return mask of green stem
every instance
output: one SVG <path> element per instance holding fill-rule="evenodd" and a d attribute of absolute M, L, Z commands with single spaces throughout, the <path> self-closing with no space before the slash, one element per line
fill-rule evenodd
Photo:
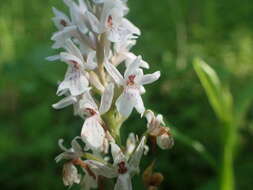
<path fill-rule="evenodd" d="M 223 190 L 234 190 L 235 188 L 234 169 L 233 163 L 234 161 L 234 154 L 236 142 L 237 134 L 236 135 L 237 131 L 236 125 L 230 124 L 225 124 L 224 131 L 225 132 L 224 137 L 223 153 L 222 157 L 221 166 L 221 184 L 220 189 Z"/>
<path fill-rule="evenodd" d="M 111 134 L 116 141 L 117 144 L 121 145 L 120 130 L 121 126 L 125 119 L 119 114 L 115 106 L 113 106 L 106 114 L 102 116 L 104 121 L 105 121 L 106 125 L 111 127 L 109 129 Z"/>

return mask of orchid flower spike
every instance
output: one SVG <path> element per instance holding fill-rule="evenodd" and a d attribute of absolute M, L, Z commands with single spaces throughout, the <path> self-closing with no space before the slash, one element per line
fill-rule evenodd
<path fill-rule="evenodd" d="M 83 120 L 80 135 L 72 140 L 70 149 L 63 146 L 63 140 L 59 139 L 59 145 L 63 152 L 55 158 L 56 162 L 64 161 L 63 168 L 63 184 L 70 187 L 74 184 L 79 184 L 83 190 L 87 190 L 97 188 L 102 188 L 100 181 L 106 180 L 115 179 L 114 190 L 132 190 L 132 177 L 140 172 L 140 162 L 143 154 L 146 155 L 149 149 L 146 143 L 148 134 L 156 139 L 157 144 L 164 150 L 172 146 L 173 140 L 169 128 L 166 128 L 161 115 L 155 116 L 153 112 L 145 109 L 142 95 L 146 92 L 144 85 L 152 83 L 160 78 L 160 70 L 150 74 L 144 74 L 144 69 L 149 69 L 150 65 L 139 56 L 135 55 L 131 50 L 141 33 L 139 29 L 125 17 L 129 10 L 127 4 L 127 0 L 62 0 L 69 10 L 69 15 L 53 7 L 54 18 L 52 19 L 58 31 L 53 34 L 51 38 L 53 41 L 52 49 L 62 49 L 58 54 L 47 58 L 48 61 L 60 61 L 66 63 L 67 67 L 64 79 L 59 83 L 56 94 L 58 96 L 64 96 L 61 100 L 51 106 L 58 110 L 73 104 L 74 115 L 79 117 Z M 134 109 L 142 116 L 145 114 L 147 121 L 147 130 L 142 134 L 142 138 L 139 140 L 137 135 L 130 133 L 124 146 L 121 140 L 121 128 Z M 78 139 L 83 142 L 79 145 Z"/>

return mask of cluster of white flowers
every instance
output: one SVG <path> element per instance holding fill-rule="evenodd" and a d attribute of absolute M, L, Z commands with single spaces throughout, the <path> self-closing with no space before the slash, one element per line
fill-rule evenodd
<path fill-rule="evenodd" d="M 130 51 L 131 47 L 136 44 L 136 40 L 140 34 L 140 30 L 124 17 L 128 13 L 128 8 L 125 0 L 78 0 L 78 2 L 71 0 L 63 0 L 70 11 L 70 17 L 53 7 L 54 16 L 53 21 L 58 30 L 51 38 L 54 42 L 52 47 L 56 49 L 64 49 L 64 51 L 56 55 L 46 58 L 50 61 L 59 60 L 66 63 L 68 67 L 64 78 L 59 84 L 56 95 L 65 97 L 58 102 L 53 104 L 53 108 L 60 109 L 73 104 L 74 114 L 84 119 L 84 123 L 79 137 L 74 138 L 70 149 L 64 148 L 62 139 L 58 142 L 63 152 L 55 158 L 57 162 L 65 160 L 63 171 L 63 181 L 66 186 L 70 186 L 74 183 L 80 183 L 84 189 L 97 188 L 101 175 L 105 178 L 117 178 L 114 190 L 132 190 L 131 177 L 139 172 L 139 165 L 141 158 L 147 147 L 146 143 L 148 135 L 156 138 L 157 145 L 163 149 L 171 147 L 173 143 L 169 128 L 162 126 L 164 123 L 161 115 L 155 116 L 153 112 L 145 109 L 141 95 L 145 93 L 145 89 L 143 85 L 151 83 L 157 80 L 161 76 L 159 71 L 149 74 L 144 74 L 143 69 L 149 69 L 148 63 L 142 60 L 141 56 L 137 56 Z M 141 116 L 145 115 L 147 119 L 147 129 L 140 139 L 135 135 L 131 133 L 124 149 L 120 141 L 120 128 L 122 124 L 130 115 L 134 108 Z M 83 171 L 83 175 L 79 174 L 78 170 L 75 166 L 80 166 Z M 125 70 L 123 76 L 119 70 L 119 67 Z M 83 148 L 80 143 L 84 144 Z"/>

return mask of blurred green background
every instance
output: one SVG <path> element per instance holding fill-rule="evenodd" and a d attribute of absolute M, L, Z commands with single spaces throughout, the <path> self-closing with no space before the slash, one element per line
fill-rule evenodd
<path fill-rule="evenodd" d="M 193 58 L 197 56 L 202 58 L 216 70 L 224 86 L 229 86 L 235 102 L 243 102 L 243 108 L 237 114 L 241 114 L 241 119 L 238 125 L 234 167 L 236 189 L 253 190 L 253 140 L 253 76 L 253 3 L 249 0 L 162 0 L 158 1 L 150 0 L 129 0 L 130 11 L 128 18 L 142 30 L 142 35 L 134 49 L 135 54 L 141 54 L 146 61 L 150 63 L 151 67 L 150 71 L 161 70 L 162 75 L 159 81 L 147 87 L 147 92 L 144 97 L 146 107 L 163 114 L 169 123 L 182 134 L 176 136 L 175 146 L 170 151 L 159 151 L 150 156 L 141 164 L 146 167 L 154 155 L 156 159 L 156 165 L 155 170 L 163 173 L 165 180 L 159 189 L 184 190 L 207 190 L 218 189 L 219 167 L 214 165 L 211 159 L 207 159 L 207 151 L 218 164 L 223 153 L 222 146 L 221 124 L 218 120 L 211 106 L 192 65 Z M 50 106 L 58 100 L 55 94 L 58 81 L 62 79 L 66 68 L 64 63 L 53 63 L 45 61 L 45 57 L 55 53 L 50 47 L 52 43 L 49 38 L 56 30 L 51 21 L 53 15 L 51 9 L 52 5 L 66 11 L 62 0 L 1 0 L 0 5 L 0 185 L 3 190 L 25 190 L 64 189 L 61 178 L 61 164 L 54 163 L 54 158 L 60 151 L 57 144 L 59 138 L 64 138 L 68 142 L 79 133 L 82 125 L 81 119 L 73 116 L 71 107 L 60 111 L 55 111 Z M 140 120 L 138 114 L 133 114 L 130 119 L 124 126 L 122 133 L 133 131 L 139 133 L 145 129 L 145 120 Z M 137 180 L 141 178 L 137 176 L 134 180 L 134 189 L 143 189 L 142 184 Z M 202 146 L 207 150 L 203 153 Z M 76 185 L 72 189 L 79 189 Z"/>

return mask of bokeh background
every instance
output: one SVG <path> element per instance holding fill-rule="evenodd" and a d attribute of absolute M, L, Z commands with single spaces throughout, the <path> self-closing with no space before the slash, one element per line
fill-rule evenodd
<path fill-rule="evenodd" d="M 147 93 L 143 96 L 147 107 L 163 114 L 172 127 L 181 133 L 175 140 L 175 145 L 170 151 L 161 151 L 151 154 L 142 164 L 144 168 L 155 156 L 156 162 L 155 170 L 163 173 L 165 180 L 159 189 L 184 190 L 209 190 L 218 189 L 218 181 L 219 173 L 211 160 L 207 158 L 209 153 L 218 164 L 222 155 L 221 126 L 208 101 L 207 97 L 195 72 L 192 65 L 193 58 L 197 56 L 201 57 L 216 70 L 223 84 L 229 87 L 233 95 L 235 101 L 243 99 L 247 103 L 237 132 L 238 136 L 235 159 L 235 171 L 236 189 L 253 190 L 253 124 L 252 120 L 253 116 L 253 76 L 253 3 L 249 0 L 190 0 L 129 0 L 130 12 L 127 17 L 143 31 L 133 51 L 137 54 L 141 54 L 146 61 L 150 63 L 151 67 L 150 71 L 161 70 L 162 75 L 159 81 L 147 87 Z M 71 107 L 60 111 L 55 111 L 50 106 L 58 100 L 55 94 L 58 81 L 62 79 L 66 68 L 64 63 L 48 62 L 44 58 L 55 53 L 51 48 L 50 36 L 56 30 L 51 21 L 52 14 L 51 7 L 54 6 L 63 10 L 67 10 L 61 0 L 0 0 L 0 185 L 2 190 L 25 190 L 64 189 L 61 178 L 61 164 L 54 163 L 54 158 L 60 151 L 57 144 L 59 138 L 65 138 L 67 143 L 75 136 L 79 134 L 82 124 L 80 119 L 73 116 Z M 140 120 L 136 112 L 125 125 L 122 131 L 123 135 L 130 131 L 141 132 L 145 127 L 145 120 Z M 135 189 L 144 189 L 140 182 L 135 182 Z M 206 152 L 201 151 L 204 146 Z M 79 189 L 75 185 L 72 189 Z M 138 181 L 139 176 L 133 181 Z"/>

